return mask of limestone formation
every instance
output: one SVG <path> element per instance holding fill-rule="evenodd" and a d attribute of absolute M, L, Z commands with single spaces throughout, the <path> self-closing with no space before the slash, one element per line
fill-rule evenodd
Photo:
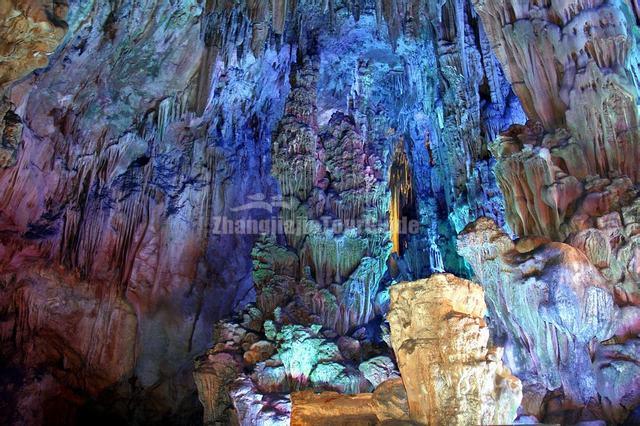
<path fill-rule="evenodd" d="M 291 425 L 378 424 L 387 421 L 409 424 L 509 424 L 514 420 L 522 397 L 522 385 L 501 362 L 503 348 L 489 347 L 489 331 L 484 320 L 486 309 L 483 289 L 474 283 L 449 275 L 437 274 L 428 279 L 397 284 L 391 287 L 391 308 L 388 315 L 391 327 L 391 339 L 403 378 L 382 381 L 373 392 L 347 396 L 331 392 L 316 394 L 311 391 L 296 392 L 291 395 L 292 404 Z M 363 370 L 369 369 L 368 365 L 382 361 L 372 360 L 359 366 Z"/>
<path fill-rule="evenodd" d="M 200 397 L 205 409 L 205 423 L 222 422 L 234 416 L 243 419 L 240 424 L 251 424 L 262 422 L 274 416 L 284 422 L 289 420 L 288 410 L 283 411 L 291 392 L 308 389 L 354 394 L 373 391 L 385 381 L 399 377 L 392 359 L 381 355 L 383 348 L 376 348 L 364 341 L 332 335 L 329 330 L 320 334 L 321 326 L 282 325 L 280 316 L 276 315 L 275 321 L 269 320 L 262 323 L 252 332 L 250 322 L 237 323 L 221 322 L 217 327 L 215 339 L 217 344 L 208 351 L 208 355 L 197 361 L 195 375 Z M 262 314 L 254 308 L 258 319 Z"/>
<path fill-rule="evenodd" d="M 621 423 L 639 404 L 633 384 L 625 378 L 636 368 L 638 354 L 632 355 L 638 335 L 639 302 L 635 263 L 637 184 L 639 177 L 637 163 L 640 146 L 638 127 L 638 44 L 637 9 L 624 1 L 508 2 L 473 1 L 499 60 L 530 121 L 524 126 L 512 126 L 489 146 L 497 161 L 494 171 L 505 198 L 505 221 L 520 240 L 514 242 L 490 220 L 482 219 L 467 227 L 459 236 L 459 251 L 469 262 L 485 289 L 495 334 L 506 340 L 510 362 L 525 383 L 525 394 L 537 394 L 528 399 L 547 399 L 530 411 L 540 419 L 554 418 L 567 422 L 598 419 Z M 561 403 L 556 413 L 549 405 L 554 398 Z M 576 377 L 575 370 L 585 372 Z"/>
<path fill-rule="evenodd" d="M 622 385 L 629 370 L 637 370 L 636 355 L 626 358 L 623 354 L 633 348 L 637 339 L 640 308 L 620 303 L 614 295 L 613 286 L 583 252 L 567 244 L 536 238 L 522 239 L 515 243 L 490 219 L 481 219 L 466 228 L 459 238 L 459 251 L 471 264 L 484 288 L 495 334 L 508 337 L 510 365 L 514 365 L 527 390 L 543 388 L 542 397 L 547 391 L 562 389 L 565 401 L 564 406 L 566 421 L 575 421 L 595 415 L 601 410 L 610 421 L 622 421 L 628 414 L 628 407 L 635 407 L 638 403 L 631 383 Z M 612 382 L 620 383 L 620 392 L 614 395 L 608 388 Z M 608 401 L 602 407 L 596 402 L 607 394 Z M 610 369 L 604 359 L 617 366 Z M 627 346 L 612 343 L 629 341 Z"/>
<path fill-rule="evenodd" d="M 407 396 L 400 378 L 384 382 L 372 393 L 364 393 L 351 396 L 347 396 L 332 392 L 325 392 L 318 394 L 308 391 L 297 392 L 292 394 L 291 426 L 332 425 L 352 425 L 356 424 L 369 425 L 380 424 L 385 421 L 398 422 L 402 424 L 412 424 L 408 414 Z"/>
<path fill-rule="evenodd" d="M 201 331 L 176 318 L 193 315 L 201 301 L 171 295 L 185 290 L 184 283 L 196 274 L 195 257 L 203 248 L 176 218 L 160 219 L 171 205 L 182 205 L 190 194 L 173 181 L 169 157 L 177 152 L 167 147 L 155 152 L 164 157 L 163 170 L 152 179 L 144 169 L 150 162 L 149 140 L 159 140 L 156 129 L 163 129 L 164 137 L 171 132 L 168 121 L 176 121 L 183 112 L 178 95 L 192 77 L 202 49 L 199 40 L 199 8 L 195 2 L 161 3 L 131 4 L 121 6 L 107 2 L 73 2 L 65 24 L 66 1 L 2 1 L 0 14 L 3 47 L 0 71 L 2 85 L 52 61 L 46 69 L 11 85 L 6 92 L 11 108 L 0 107 L 2 135 L 0 155 L 9 167 L 0 172 L 0 225 L 2 229 L 0 256 L 3 282 L 21 281 L 20 297 L 11 292 L 1 301 L 8 323 L 28 318 L 32 326 L 16 328 L 16 336 L 3 334 L 4 359 L 25 372 L 24 380 L 2 383 L 3 393 L 22 395 L 38 394 L 38 398 L 24 397 L 19 404 L 2 408 L 8 423 L 34 415 L 56 418 L 64 410 L 71 422 L 102 409 L 98 406 L 118 406 L 116 400 L 142 394 L 138 410 L 148 412 L 150 421 L 178 409 L 194 390 L 192 375 L 178 373 L 185 353 L 199 354 L 207 346 L 198 342 L 200 332 L 210 338 L 211 330 Z M 39 371 L 56 378 L 39 387 Z M 152 24 L 159 15 L 169 19 L 163 29 Z M 201 170 L 207 167 L 207 159 L 200 157 Z M 173 187 L 181 196 L 167 196 Z M 181 241 L 169 249 L 166 241 L 176 241 Z M 44 300 L 50 300 L 51 306 L 43 311 Z M 14 302 L 31 300 L 13 309 Z M 167 38 L 171 48 L 158 44 Z M 48 55 L 62 42 L 55 55 Z M 158 193 L 150 186 L 165 188 Z M 163 185 L 149 184 L 155 179 Z M 181 308 L 166 308 L 173 303 Z M 170 399 L 167 389 L 175 391 Z"/>
<path fill-rule="evenodd" d="M 238 376 L 240 369 L 239 364 L 232 355 L 225 353 L 213 353 L 207 355 L 201 359 L 197 360 L 194 372 L 194 378 L 198 391 L 199 398 L 204 408 L 204 416 L 203 420 L 205 425 L 215 424 L 228 418 L 228 414 L 225 411 L 230 403 L 229 392 L 230 385 Z"/>
<path fill-rule="evenodd" d="M 241 389 L 255 389 L 267 398 L 287 398 L 290 385 L 353 392 L 369 391 L 397 373 L 388 345 L 388 327 L 382 318 L 388 304 L 385 288 L 390 282 L 386 261 L 390 250 L 388 215 L 391 190 L 403 192 L 412 183 L 416 202 L 402 201 L 394 208 L 420 222 L 420 228 L 409 237 L 400 263 L 406 277 L 441 269 L 453 255 L 448 214 L 464 204 L 479 182 L 495 187 L 485 165 L 475 169 L 476 148 L 465 144 L 464 131 L 478 137 L 477 128 L 502 129 L 516 102 L 489 51 L 481 60 L 476 42 L 460 43 L 454 39 L 474 26 L 477 21 L 467 6 L 450 3 L 444 16 L 457 16 L 454 33 L 443 22 L 432 41 L 428 18 L 440 15 L 440 8 L 405 2 L 289 2 L 153 1 L 143 2 L 72 2 L 67 25 L 61 21 L 67 2 L 8 2 L 10 23 L 21 27 L 5 37 L 17 46 L 40 49 L 32 62 L 23 60 L 21 74 L 43 65 L 67 26 L 69 31 L 47 69 L 11 86 L 11 102 L 0 108 L 1 157 L 9 169 L 0 172 L 1 263 L 6 281 L 31 259 L 39 259 L 79 281 L 97 284 L 88 297 L 130 305 L 136 321 L 116 309 L 114 322 L 136 323 L 135 339 L 123 339 L 125 359 L 135 355 L 132 366 L 113 368 L 117 358 L 101 356 L 97 369 L 118 372 L 98 385 L 114 390 L 88 402 L 81 375 L 62 367 L 53 353 L 37 365 L 18 365 L 29 371 L 46 365 L 60 381 L 42 389 L 42 397 L 60 388 L 76 397 L 70 406 L 99 412 L 105 409 L 127 418 L 117 398 L 142 400 L 138 415 L 169 416 L 188 405 L 195 387 L 191 375 L 184 373 L 183 364 L 213 345 L 213 355 L 230 354 L 246 372 Z M 335 357 L 314 364 L 306 384 L 291 379 L 292 366 L 276 358 L 296 349 L 278 340 L 278 333 L 288 337 L 307 334 L 306 342 L 338 349 Z M 246 221 L 298 218 L 305 232 L 258 238 L 258 232 L 229 232 L 222 219 Z M 233 383 L 211 385 L 206 378 L 219 365 L 205 357 L 199 360 L 195 383 L 206 393 Z M 211 332 L 217 320 L 234 312 L 239 315 L 225 323 L 248 340 L 237 342 Z M 389 180 L 395 152 L 402 153 L 405 186 Z M 492 101 L 484 104 L 476 93 L 485 73 L 490 79 Z M 470 114 L 458 115 L 457 95 L 464 92 Z M 341 229 L 323 229 L 326 218 L 348 224 Z M 218 405 L 200 394 L 210 418 Z M 482 71 L 469 72 L 467 60 L 482 61 Z M 348 221 L 365 221 L 377 227 L 367 231 Z M 11 343 L 12 360 L 28 359 Z M 252 400 L 250 394 L 238 392 L 236 402 Z M 25 380 L 15 393 L 38 385 Z M 51 347 L 65 340 L 51 332 Z M 442 108 L 441 87 L 451 88 Z M 35 35 L 46 37 L 43 45 L 32 45 Z M 491 204 L 488 209 L 498 213 L 494 189 Z M 467 168 L 458 151 L 473 158 Z M 94 361 L 92 350 L 78 360 Z M 220 414 L 228 416 L 232 398 Z M 15 313 L 2 305 L 11 322 Z M 457 187 L 449 191 L 449 174 Z"/>
<path fill-rule="evenodd" d="M 5 0 L 0 5 L 0 59 L 0 93 L 4 92 L 9 84 L 25 76 L 37 68 L 45 67 L 48 63 L 50 55 L 54 53 L 65 34 L 67 27 L 65 20 L 68 9 L 67 1 L 25 0 Z"/>
<path fill-rule="evenodd" d="M 51 270 L 46 265 L 33 263 L 31 270 L 14 272 L 3 277 L 0 281 L 3 291 L 0 297 L 0 305 L 6 314 L 1 321 L 0 338 L 14 343 L 3 346 L 2 357 L 6 365 L 30 365 L 34 370 L 26 370 L 23 381 L 16 383 L 27 388 L 2 404 L 2 411 L 7 414 L 6 421 L 15 421 L 10 417 L 13 407 L 22 410 L 21 420 L 28 424 L 45 424 L 48 419 L 46 410 L 33 409 L 44 406 L 57 398 L 67 399 L 66 387 L 70 386 L 83 388 L 89 397 L 96 398 L 110 386 L 131 376 L 135 365 L 135 355 L 134 350 L 138 324 L 134 310 L 128 302 L 118 295 L 99 292 L 99 286 L 83 281 L 61 269 Z M 1 383 L 3 395 L 12 395 L 7 391 L 16 385 L 15 379 L 7 375 Z M 51 360 L 56 360 L 61 369 L 75 372 L 69 376 L 49 367 Z M 69 400 L 62 407 L 72 413 L 76 410 L 74 401 Z M 23 352 L 15 353 L 15 346 L 22 348 Z"/>
<path fill-rule="evenodd" d="M 300 262 L 298 270 L 303 272 L 311 282 L 297 288 L 307 294 L 300 299 L 308 304 L 305 310 L 318 318 L 318 322 L 343 335 L 349 333 L 356 326 L 367 323 L 374 316 L 374 303 L 381 279 L 386 270 L 386 260 L 390 250 L 387 229 L 378 227 L 384 222 L 389 196 L 385 178 L 389 165 L 380 158 L 379 146 L 363 137 L 352 116 L 336 112 L 323 127 L 317 123 L 317 88 L 319 75 L 318 56 L 312 51 L 310 56 L 291 70 L 295 73 L 295 83 L 285 106 L 285 114 L 274 134 L 273 156 L 274 162 L 273 172 L 278 178 L 286 206 L 279 212 L 283 223 L 292 225 L 285 229 L 288 246 Z M 371 229 L 365 229 L 365 219 Z M 290 278 L 298 279 L 298 273 Z"/>
<path fill-rule="evenodd" d="M 323 425 L 376 424 L 378 419 L 376 415 L 376 408 L 371 394 L 360 394 L 352 396 L 343 396 L 337 393 L 327 392 L 320 394 L 315 394 L 311 390 L 292 394 L 292 411 L 291 426 Z"/>
<path fill-rule="evenodd" d="M 21 142 L 23 125 L 19 116 L 12 110 L 9 102 L 5 100 L 0 102 L 0 131 L 0 167 L 9 167 L 14 165 L 17 159 L 17 154 L 19 146 Z"/>
<path fill-rule="evenodd" d="M 233 384 L 230 390 L 230 395 L 233 401 L 234 415 L 240 425 L 268 424 L 285 426 L 289 424 L 291 412 L 291 404 L 289 396 L 285 394 L 265 394 L 256 386 L 255 382 L 246 376 L 240 376 Z"/>
<path fill-rule="evenodd" d="M 35 69 L 44 67 L 48 64 L 49 58 L 58 46 L 66 32 L 67 25 L 64 20 L 67 13 L 67 3 L 62 1 L 54 3 L 37 0 L 25 1 L 5 0 L 0 5 L 0 169 L 15 165 L 22 136 L 22 120 L 14 111 L 15 107 L 5 95 L 11 83 L 27 75 Z"/>
<path fill-rule="evenodd" d="M 397 284 L 390 289 L 391 305 L 388 317 L 391 328 L 391 340 L 407 393 L 410 417 L 421 424 L 508 424 L 513 422 L 522 396 L 521 383 L 501 362 L 502 348 L 489 347 L 489 329 L 485 322 L 486 306 L 484 302 L 484 292 L 480 286 L 449 274 L 437 274 L 428 279 Z"/>
<path fill-rule="evenodd" d="M 484 395 L 486 412 L 513 402 L 499 353 L 485 339 L 505 347 L 504 359 L 522 379 L 527 397 L 520 412 L 551 423 L 601 419 L 634 422 L 638 415 L 637 350 L 640 265 L 639 239 L 637 89 L 640 79 L 638 5 L 622 0 L 528 2 L 379 0 L 156 0 L 134 1 L 0 0 L 0 329 L 0 411 L 8 424 L 37 424 L 63 417 L 76 425 L 102 421 L 142 424 L 229 423 L 288 423 L 291 417 L 327 421 L 343 410 L 366 422 L 408 421 L 407 399 L 416 411 L 416 385 L 397 369 L 430 361 L 390 348 L 399 334 L 386 320 L 393 285 L 444 271 L 477 278 L 483 284 L 490 314 L 487 327 L 479 314 L 446 318 L 447 331 L 468 323 L 471 341 L 459 336 L 441 344 L 442 349 L 456 343 L 470 351 L 454 354 L 474 360 L 466 371 L 452 358 L 442 362 L 451 372 L 480 371 L 470 389 L 445 388 L 438 397 L 460 395 L 457 408 L 479 406 L 471 395 Z M 484 221 L 462 233 L 460 250 L 468 263 L 456 252 L 456 234 L 481 215 L 507 225 L 521 239 L 515 242 Z M 579 381 L 568 374 L 574 363 L 586 370 Z M 443 354 L 422 341 L 428 353 Z M 408 396 L 397 376 L 407 379 Z"/>
<path fill-rule="evenodd" d="M 526 128 L 513 128 L 508 136 L 498 138 L 492 149 L 498 160 L 496 172 L 500 187 L 505 196 L 506 220 L 519 236 L 543 235 L 562 241 L 569 233 L 561 227 L 570 213 L 580 209 L 574 202 L 589 197 L 587 178 L 593 176 L 613 180 L 625 177 L 636 183 L 640 178 L 634 159 L 640 154 L 640 134 L 638 130 L 637 89 L 635 39 L 637 32 L 636 22 L 624 2 L 603 0 L 594 2 L 574 0 L 544 4 L 481 0 L 474 3 L 502 65 L 532 124 Z"/>

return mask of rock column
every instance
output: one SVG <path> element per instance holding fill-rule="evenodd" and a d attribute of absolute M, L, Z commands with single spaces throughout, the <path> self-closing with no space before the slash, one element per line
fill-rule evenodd
<path fill-rule="evenodd" d="M 467 424 L 506 424 L 514 421 L 521 399 L 521 383 L 501 363 L 502 348 L 492 348 L 488 346 L 489 330 L 484 320 L 486 308 L 483 289 L 472 282 L 447 274 L 437 274 L 427 279 L 403 283 L 390 287 L 391 307 L 388 318 L 391 328 L 391 340 L 407 392 L 411 419 L 420 423 L 460 425 Z"/>

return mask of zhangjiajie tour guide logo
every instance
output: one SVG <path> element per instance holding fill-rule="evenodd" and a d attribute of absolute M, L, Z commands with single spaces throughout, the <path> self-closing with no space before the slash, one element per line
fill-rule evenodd
<path fill-rule="evenodd" d="M 240 205 L 230 208 L 230 215 L 214 216 L 212 220 L 212 234 L 217 235 L 272 235 L 285 234 L 306 235 L 331 232 L 336 235 L 352 230 L 368 234 L 389 233 L 389 222 L 383 220 L 363 219 L 343 220 L 330 216 L 323 216 L 315 220 L 311 220 L 303 214 L 296 218 L 294 215 L 280 214 L 283 210 L 294 210 L 295 204 L 280 196 L 272 196 L 268 201 L 266 194 L 257 193 L 247 197 L 248 201 Z M 417 234 L 419 230 L 419 221 L 402 217 L 398 224 L 398 233 L 403 234 Z M 283 216 L 290 218 L 283 220 Z"/>

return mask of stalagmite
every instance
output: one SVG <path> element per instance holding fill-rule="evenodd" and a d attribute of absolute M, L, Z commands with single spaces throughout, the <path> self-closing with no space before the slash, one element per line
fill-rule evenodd
<path fill-rule="evenodd" d="M 422 424 L 453 424 L 457 425 L 476 424 L 508 424 L 513 422 L 522 396 L 521 384 L 501 362 L 502 348 L 489 348 L 489 330 L 485 322 L 486 307 L 482 288 L 474 283 L 451 275 L 437 274 L 428 279 L 397 284 L 390 288 L 391 305 L 388 317 L 391 328 L 391 340 L 407 393 L 410 417 Z"/>
<path fill-rule="evenodd" d="M 230 384 L 237 376 L 239 372 L 237 361 L 230 355 L 222 353 L 208 355 L 197 361 L 197 363 L 194 373 L 194 379 L 198 390 L 198 394 L 204 407 L 204 425 L 213 425 L 225 418 L 224 413 L 226 406 L 230 401 L 228 393 Z"/>

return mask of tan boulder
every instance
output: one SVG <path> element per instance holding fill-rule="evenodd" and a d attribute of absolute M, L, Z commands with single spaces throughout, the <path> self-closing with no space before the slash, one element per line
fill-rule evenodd
<path fill-rule="evenodd" d="M 438 274 L 426 279 L 398 284 L 390 288 L 391 308 L 388 317 L 391 328 L 391 339 L 408 397 L 410 417 L 418 423 L 435 425 L 440 424 L 458 425 L 475 424 L 507 424 L 513 421 L 522 396 L 522 385 L 501 362 L 502 348 L 489 348 L 489 330 L 484 320 L 486 308 L 483 291 L 480 286 L 449 274 Z"/>
<path fill-rule="evenodd" d="M 355 395 L 344 395 L 334 392 L 324 392 L 317 394 L 310 390 L 293 393 L 291 397 L 292 401 L 291 426 L 315 426 L 324 425 L 328 426 L 347 425 L 376 425 L 387 421 L 404 422 L 401 424 L 413 424 L 408 417 L 407 395 L 401 379 L 397 378 L 385 381 L 372 393 L 363 393 Z"/>

